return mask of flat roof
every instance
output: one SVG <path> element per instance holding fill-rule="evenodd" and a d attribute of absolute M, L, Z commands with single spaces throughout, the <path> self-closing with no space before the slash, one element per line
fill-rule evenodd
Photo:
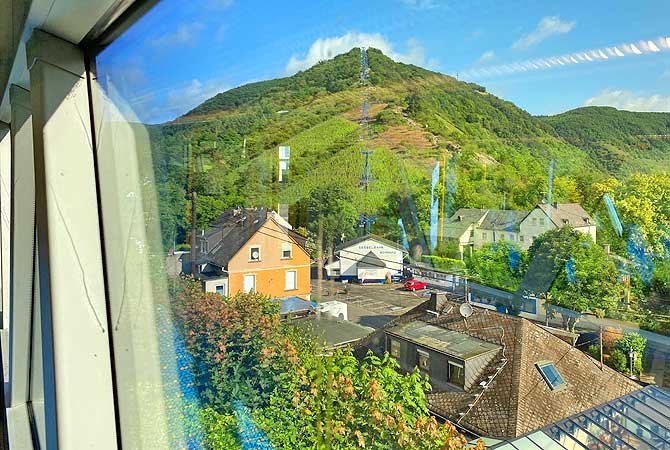
<path fill-rule="evenodd" d="M 501 346 L 491 343 L 464 333 L 443 328 L 421 321 L 413 321 L 386 330 L 389 334 L 394 335 L 440 352 L 465 360 L 493 351 L 501 349 Z"/>
<path fill-rule="evenodd" d="M 337 320 L 322 314 L 320 317 L 312 316 L 302 319 L 295 320 L 289 323 L 295 326 L 309 334 L 321 345 L 327 348 L 336 348 L 360 340 L 375 331 L 373 328 L 363 326 L 350 321 L 342 320 Z"/>

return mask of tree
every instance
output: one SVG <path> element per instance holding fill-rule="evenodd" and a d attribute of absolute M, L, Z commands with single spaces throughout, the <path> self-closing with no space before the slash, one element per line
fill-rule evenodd
<path fill-rule="evenodd" d="M 295 449 L 311 448 L 341 450 L 357 448 L 391 449 L 396 450 L 408 448 L 421 450 L 449 448 L 458 449 L 466 443 L 451 425 L 438 425 L 434 417 L 429 417 L 425 395 L 429 385 L 418 371 L 406 375 L 400 374 L 397 362 L 386 353 L 382 359 L 369 353 L 362 363 L 354 357 L 350 349 L 339 349 L 328 355 L 312 355 L 302 361 L 303 367 L 295 381 L 293 397 L 289 398 L 282 395 L 274 397 L 270 407 L 264 411 L 264 421 L 270 429 L 275 442 L 281 447 Z"/>
<path fill-rule="evenodd" d="M 594 243 L 590 235 L 576 231 L 568 226 L 548 231 L 536 238 L 529 250 L 529 269 L 523 283 L 523 289 L 539 295 L 547 295 L 548 302 L 580 313 L 600 309 L 609 312 L 616 310 L 623 295 L 623 287 L 618 278 L 618 273 L 615 265 L 602 248 Z M 568 326 L 573 328 L 577 320 L 572 320 Z"/>
<path fill-rule="evenodd" d="M 504 240 L 493 243 L 486 244 L 481 248 L 474 251 L 472 256 L 466 258 L 466 263 L 469 273 L 477 278 L 484 284 L 509 291 L 516 291 L 519 287 L 527 266 L 527 254 L 521 250 L 519 246 L 509 241 Z"/>
<path fill-rule="evenodd" d="M 624 373 L 629 373 L 631 364 L 630 357 L 630 351 L 632 350 L 636 354 L 632 362 L 632 371 L 634 375 L 639 375 L 642 371 L 642 365 L 643 357 L 647 342 L 647 339 L 636 333 L 629 333 L 614 342 L 615 349 L 625 356 L 626 367 L 621 367 L 620 358 L 617 361 L 617 366 L 612 366 L 617 370 Z"/>
<path fill-rule="evenodd" d="M 317 187 L 312 191 L 307 204 L 307 228 L 309 234 L 317 245 L 321 245 L 326 255 L 330 255 L 334 247 L 344 239 L 349 239 L 355 235 L 355 226 L 358 216 L 352 197 L 341 185 L 332 184 Z"/>
<path fill-rule="evenodd" d="M 198 283 L 188 278 L 178 283 L 173 296 L 173 309 L 189 350 L 195 361 L 196 382 L 204 406 L 201 416 L 206 442 L 213 450 L 239 448 L 239 420 L 252 421 L 264 432 L 275 447 L 295 450 L 320 449 L 347 450 L 355 448 L 372 448 L 380 450 L 398 450 L 408 448 L 421 450 L 462 449 L 466 441 L 453 426 L 439 424 L 429 415 L 425 395 L 430 386 L 418 370 L 409 374 L 400 373 L 398 364 L 387 354 L 381 358 L 370 354 L 362 361 L 357 360 L 350 349 L 339 349 L 327 354 L 317 346 L 315 341 L 296 327 L 279 321 L 278 303 L 258 294 L 238 294 L 231 298 L 202 292 Z M 240 417 L 240 405 L 251 412 Z"/>
<path fill-rule="evenodd" d="M 657 262 L 655 266 L 654 274 L 652 279 L 651 286 L 655 293 L 666 299 L 670 299 L 670 260 L 665 259 Z"/>

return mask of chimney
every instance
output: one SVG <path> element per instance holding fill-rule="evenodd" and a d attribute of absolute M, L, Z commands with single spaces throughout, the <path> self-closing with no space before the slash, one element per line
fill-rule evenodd
<path fill-rule="evenodd" d="M 463 216 L 461 215 L 460 214 L 457 218 L 459 222 L 463 221 Z"/>
<path fill-rule="evenodd" d="M 552 204 L 553 208 L 558 209 L 558 203 L 556 202 L 552 202 Z"/>
<path fill-rule="evenodd" d="M 438 296 L 437 292 L 433 291 L 431 291 L 429 300 L 428 301 L 428 310 L 430 311 L 437 312 L 437 308 Z"/>

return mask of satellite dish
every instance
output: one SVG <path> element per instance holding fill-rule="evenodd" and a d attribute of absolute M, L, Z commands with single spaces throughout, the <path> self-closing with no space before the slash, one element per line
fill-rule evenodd
<path fill-rule="evenodd" d="M 252 254 L 252 259 L 256 260 L 259 259 L 259 252 L 257 251 L 253 251 Z"/>
<path fill-rule="evenodd" d="M 460 314 L 465 318 L 466 318 L 470 317 L 473 313 L 473 307 L 469 304 L 471 303 L 464 303 L 460 306 L 459 310 Z"/>

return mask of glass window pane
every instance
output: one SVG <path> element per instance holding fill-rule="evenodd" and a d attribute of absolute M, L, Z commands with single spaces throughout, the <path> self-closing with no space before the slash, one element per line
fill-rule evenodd
<path fill-rule="evenodd" d="M 137 405 L 165 403 L 168 448 L 201 448 L 223 439 L 230 448 L 252 439 L 279 448 L 375 446 L 401 441 L 421 449 L 417 436 L 404 433 L 391 401 L 401 402 L 408 422 L 430 428 L 430 409 L 439 404 L 464 428 L 514 441 L 519 430 L 546 430 L 552 420 L 578 413 L 554 431 L 563 447 L 663 447 L 670 426 L 669 401 L 660 391 L 633 395 L 600 414 L 574 411 L 565 406 L 566 390 L 587 411 L 635 388 L 625 376 L 629 371 L 644 381 L 663 379 L 660 359 L 670 330 L 670 226 L 670 179 L 666 169 L 670 162 L 670 45 L 662 2 L 654 0 L 632 9 L 622 1 L 603 8 L 577 1 L 558 2 L 551 11 L 533 1 L 484 3 L 394 0 L 361 2 L 161 1 L 96 57 L 94 78 L 100 184 L 115 351 L 120 383 L 120 408 L 125 423 L 147 423 Z M 593 371 L 590 356 L 569 350 L 574 362 L 567 365 L 548 333 L 520 336 L 538 324 L 586 336 L 605 324 L 604 361 L 620 373 Z M 411 338 L 391 339 L 387 327 L 426 320 L 436 327 Z M 431 373 L 430 389 L 397 366 Z M 504 346 L 504 357 L 482 358 L 481 347 Z M 596 356 L 600 349 L 596 337 L 575 348 Z M 537 382 L 541 375 L 554 393 L 541 384 L 529 397 L 516 391 Z M 390 411 L 382 433 L 369 411 Z M 444 319 L 416 313 L 427 300 Z M 633 321 L 645 337 L 617 334 Z M 489 384 L 501 366 L 501 380 L 515 380 L 519 385 Z M 301 314 L 278 315 L 288 299 Z M 526 437 L 509 446 L 548 446 Z M 332 387 L 341 403 L 320 403 Z M 473 313 L 459 308 L 464 299 L 473 300 Z M 351 390 L 367 403 L 352 405 Z M 432 441 L 426 448 L 440 448 L 449 443 Z M 647 359 L 629 358 L 626 347 Z M 509 406 L 510 395 L 525 404 Z M 473 402 L 485 390 L 488 400 Z"/>

